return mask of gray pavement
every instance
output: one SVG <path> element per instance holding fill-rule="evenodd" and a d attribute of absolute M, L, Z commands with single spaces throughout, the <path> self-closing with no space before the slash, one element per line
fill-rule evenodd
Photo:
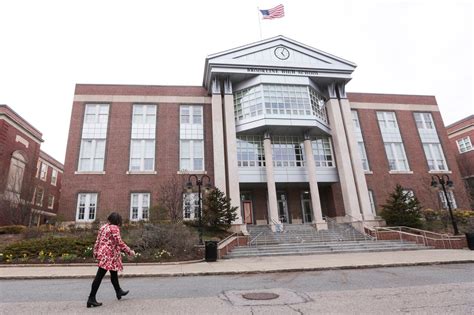
<path fill-rule="evenodd" d="M 346 253 L 315 255 L 279 256 L 226 259 L 211 262 L 201 261 L 161 264 L 125 264 L 122 277 L 150 277 L 212 275 L 301 271 L 387 267 L 442 264 L 459 263 L 474 263 L 474 252 L 466 249 L 458 250 L 439 250 L 432 249 L 426 250 L 382 252 Z M 35 279 L 90 278 L 95 275 L 97 268 L 94 264 L 72 264 L 68 265 L 0 265 L 0 279 Z"/>

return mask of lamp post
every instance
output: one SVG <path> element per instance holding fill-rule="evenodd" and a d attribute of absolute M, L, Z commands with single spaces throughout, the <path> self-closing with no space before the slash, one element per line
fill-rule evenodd
<path fill-rule="evenodd" d="M 207 184 L 205 186 L 206 191 L 212 187 L 210 177 L 206 175 L 201 175 L 199 178 L 196 174 L 191 174 L 188 179 L 188 181 L 186 185 L 188 192 L 191 192 L 193 188 L 193 178 L 198 188 L 198 209 L 199 231 L 199 244 L 201 245 L 203 244 L 202 233 L 203 235 L 202 220 L 202 204 L 201 187 L 204 183 L 204 180 L 207 180 Z"/>
<path fill-rule="evenodd" d="M 452 189 L 453 187 L 453 183 L 450 179 L 448 175 L 444 174 L 441 177 L 437 175 L 433 175 L 432 177 L 431 186 L 435 189 L 439 189 L 440 185 L 442 189 L 443 190 L 447 205 L 452 223 L 454 232 L 455 235 L 459 235 L 457 224 L 453 215 L 451 203 L 449 196 L 448 196 L 446 187 L 447 185 L 448 189 Z"/>

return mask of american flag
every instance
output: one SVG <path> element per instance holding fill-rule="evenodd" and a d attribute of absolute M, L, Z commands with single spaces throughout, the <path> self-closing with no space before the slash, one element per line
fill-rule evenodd
<path fill-rule="evenodd" d="M 263 19 L 271 19 L 280 18 L 284 17 L 284 6 L 281 4 L 273 8 L 265 10 L 260 10 Z"/>

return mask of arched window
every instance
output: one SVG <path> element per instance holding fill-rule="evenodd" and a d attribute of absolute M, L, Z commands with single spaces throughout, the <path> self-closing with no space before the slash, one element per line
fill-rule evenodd
<path fill-rule="evenodd" d="M 23 154 L 18 151 L 16 151 L 12 154 L 6 188 L 7 195 L 18 198 L 19 199 L 21 191 L 25 168 L 26 168 L 27 161 Z"/>

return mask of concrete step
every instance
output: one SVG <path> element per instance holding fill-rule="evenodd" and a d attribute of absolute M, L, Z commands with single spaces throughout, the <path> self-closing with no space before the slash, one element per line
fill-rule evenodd
<path fill-rule="evenodd" d="M 355 252 L 367 252 L 388 251 L 411 250 L 428 249 L 428 247 L 414 243 L 394 243 L 389 245 L 385 244 L 378 244 L 369 246 L 367 245 L 360 246 L 338 245 L 314 247 L 294 247 L 290 249 L 286 247 L 270 249 L 264 249 L 242 250 L 237 248 L 224 258 L 252 257 L 259 256 L 270 256 L 293 255 L 325 254 L 332 253 Z"/>

